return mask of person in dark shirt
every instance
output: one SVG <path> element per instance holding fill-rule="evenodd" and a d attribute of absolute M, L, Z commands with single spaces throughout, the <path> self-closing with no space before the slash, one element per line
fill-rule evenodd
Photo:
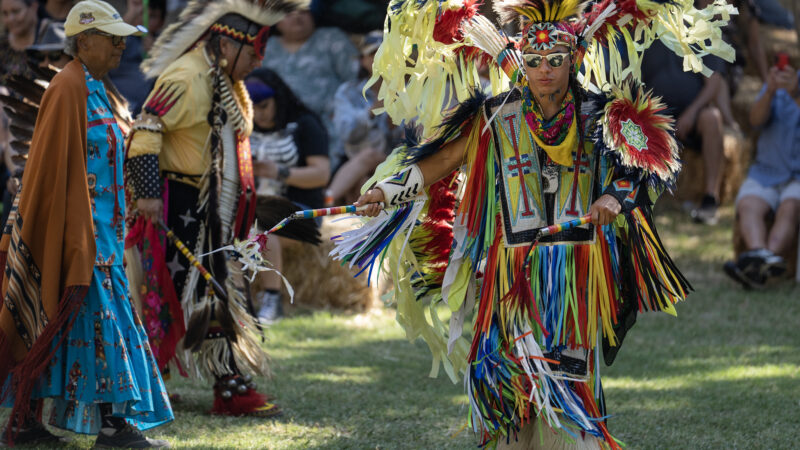
<path fill-rule="evenodd" d="M 701 152 L 705 168 L 704 196 L 698 208 L 692 211 L 692 217 L 698 222 L 715 225 L 717 219 L 716 212 L 719 201 L 720 183 L 724 161 L 723 146 L 723 119 L 721 111 L 715 102 L 720 90 L 724 88 L 723 78 L 725 69 L 724 61 L 714 56 L 706 56 L 702 62 L 715 72 L 708 78 L 699 73 L 683 71 L 683 61 L 658 40 L 644 54 L 642 62 L 642 80 L 647 87 L 653 90 L 653 95 L 661 97 L 668 107 L 668 113 L 676 119 L 675 130 L 676 137 L 687 147 Z"/>
<path fill-rule="evenodd" d="M 126 45 L 119 67 L 108 74 L 116 86 L 129 102 L 131 112 L 134 116 L 138 114 L 148 94 L 151 90 L 152 80 L 148 81 L 140 70 L 140 66 L 149 48 L 163 27 L 166 7 L 166 0 L 149 0 L 148 5 L 148 20 L 146 26 L 143 20 L 143 0 L 128 0 L 124 20 L 135 26 L 145 26 L 148 34 L 144 36 L 131 36 L 127 38 Z"/>
<path fill-rule="evenodd" d="M 245 82 L 254 106 L 254 130 L 250 137 L 251 150 L 253 157 L 253 172 L 256 178 L 256 186 L 259 197 L 278 195 L 286 197 L 302 209 L 319 208 L 323 206 L 323 189 L 330 179 L 330 168 L 328 154 L 328 137 L 323 123 L 317 115 L 300 102 L 291 90 L 276 73 L 269 69 L 262 68 L 253 72 Z M 261 305 L 258 317 L 267 322 L 274 321 L 282 315 L 280 290 L 281 278 L 273 272 L 259 274 L 260 279 L 258 283 L 263 290 L 258 295 Z M 276 237 L 268 240 L 267 249 L 270 261 L 276 270 L 281 271 L 281 241 L 284 237 Z"/>

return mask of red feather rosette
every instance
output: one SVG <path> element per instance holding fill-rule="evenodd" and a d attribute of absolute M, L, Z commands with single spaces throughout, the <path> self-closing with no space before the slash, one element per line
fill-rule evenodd
<path fill-rule="evenodd" d="M 608 149 L 619 158 L 619 162 L 626 168 L 641 170 L 669 185 L 673 185 L 680 167 L 678 156 L 678 145 L 672 134 L 674 120 L 669 116 L 661 113 L 666 108 L 659 98 L 652 97 L 651 92 L 645 92 L 641 85 L 630 83 L 613 93 L 612 100 L 606 104 L 602 118 L 603 132 L 603 140 Z"/>

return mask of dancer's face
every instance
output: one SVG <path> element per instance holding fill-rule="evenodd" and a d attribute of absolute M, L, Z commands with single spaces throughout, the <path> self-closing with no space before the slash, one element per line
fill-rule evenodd
<path fill-rule="evenodd" d="M 526 73 L 530 89 L 537 99 L 552 98 L 563 98 L 568 88 L 570 68 L 573 63 L 567 47 L 563 45 L 557 45 L 548 50 L 539 51 L 528 48 L 523 53 Z"/>
<path fill-rule="evenodd" d="M 223 59 L 227 60 L 227 64 L 224 69 L 233 81 L 240 81 L 245 79 L 247 75 L 261 65 L 262 59 L 257 53 L 253 45 L 245 45 L 233 40 L 226 38 L 222 38 L 220 42 L 220 52 Z"/>

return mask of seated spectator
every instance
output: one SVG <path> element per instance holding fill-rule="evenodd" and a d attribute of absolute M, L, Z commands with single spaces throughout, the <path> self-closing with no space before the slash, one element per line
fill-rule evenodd
<path fill-rule="evenodd" d="M 377 97 L 381 84 L 380 80 L 374 84 L 364 93 L 364 87 L 372 75 L 372 67 L 375 54 L 382 41 L 382 31 L 374 31 L 365 36 L 361 51 L 359 79 L 343 83 L 337 90 L 334 99 L 334 111 L 333 122 L 337 135 L 341 137 L 347 160 L 335 174 L 326 193 L 326 202 L 330 207 L 335 203 L 352 203 L 360 196 L 359 188 L 393 149 L 403 138 L 403 127 L 395 127 L 386 114 L 375 115 L 372 110 L 382 105 Z"/>
<path fill-rule="evenodd" d="M 5 32 L 0 37 L 0 84 L 4 85 L 7 78 L 12 75 L 20 75 L 31 76 L 32 72 L 27 65 L 27 59 L 25 53 L 26 48 L 37 43 L 46 28 L 46 24 L 40 22 L 37 16 L 38 3 L 34 0 L 0 0 L 0 11 Z"/>
<path fill-rule="evenodd" d="M 750 111 L 750 122 L 753 127 L 761 127 L 761 132 L 757 145 L 756 157 L 738 194 L 736 202 L 737 225 L 741 231 L 747 250 L 735 261 L 725 262 L 724 269 L 727 274 L 746 288 L 762 287 L 769 278 L 782 275 L 786 269 L 786 263 L 780 255 L 791 248 L 797 235 L 800 216 L 800 95 L 798 89 L 798 80 L 800 73 L 790 66 L 782 68 L 772 67 L 758 99 Z M 767 228 L 767 220 L 770 216 L 774 218 L 772 226 Z"/>
<path fill-rule="evenodd" d="M 30 46 L 26 50 L 27 56 L 32 62 L 41 67 L 52 66 L 61 70 L 72 58 L 64 52 L 64 44 L 66 37 L 63 22 L 51 22 L 47 27 L 44 34 L 38 43 Z"/>
<path fill-rule="evenodd" d="M 299 210 L 321 208 L 323 204 L 323 188 L 327 185 L 330 175 L 327 136 L 322 122 L 316 114 L 301 103 L 288 86 L 271 70 L 262 68 L 254 71 L 245 82 L 254 105 L 254 129 L 250 137 L 251 149 L 253 157 L 253 170 L 257 183 L 256 187 L 260 207 L 265 197 L 278 195 L 286 198 L 296 204 Z M 282 304 L 280 292 L 281 280 L 275 272 L 261 272 L 255 285 L 256 297 L 260 302 L 259 318 L 266 322 L 272 322 L 282 316 Z M 267 257 L 277 271 L 282 271 L 281 249 L 286 238 L 273 235 L 267 242 Z"/>
<path fill-rule="evenodd" d="M 642 80 L 647 87 L 653 90 L 654 95 L 661 97 L 668 107 L 668 111 L 675 119 L 675 133 L 677 138 L 685 147 L 701 152 L 705 170 L 704 190 L 705 194 L 699 206 L 692 211 L 692 217 L 697 222 L 712 225 L 717 222 L 717 211 L 720 195 L 720 184 L 724 161 L 723 144 L 723 116 L 715 101 L 723 88 L 724 60 L 711 56 L 704 57 L 704 63 L 715 72 L 709 78 L 697 72 L 684 72 L 682 59 L 669 50 L 660 41 L 656 41 L 644 54 L 642 62 Z"/>
<path fill-rule="evenodd" d="M 77 1 L 73 0 L 45 0 L 39 3 L 37 13 L 40 20 L 47 20 L 64 23 L 68 14 L 73 5 Z"/>
<path fill-rule="evenodd" d="M 308 108 L 317 113 L 325 125 L 329 138 L 329 155 L 331 159 L 331 166 L 334 172 L 344 160 L 343 149 L 332 125 L 334 104 L 333 100 L 336 90 L 342 83 L 355 79 L 358 72 L 357 56 L 358 52 L 345 34 L 337 28 L 316 28 L 315 19 L 308 9 L 289 13 L 276 26 L 278 35 L 268 40 L 263 66 L 276 72 Z"/>

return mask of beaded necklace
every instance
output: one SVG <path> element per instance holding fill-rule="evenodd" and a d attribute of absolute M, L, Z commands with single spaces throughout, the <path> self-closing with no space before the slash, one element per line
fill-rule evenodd
<path fill-rule="evenodd" d="M 548 155 L 552 160 L 561 165 L 566 166 L 572 166 L 572 151 L 577 147 L 577 130 L 575 116 L 575 105 L 573 93 L 569 89 L 563 101 L 562 107 L 556 115 L 549 119 L 545 118 L 534 98 L 528 86 L 523 86 L 523 112 L 533 137 L 536 142 Z"/>

